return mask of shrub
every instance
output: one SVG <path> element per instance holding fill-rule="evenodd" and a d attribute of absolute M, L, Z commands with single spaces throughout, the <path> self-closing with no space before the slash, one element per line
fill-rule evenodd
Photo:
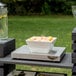
<path fill-rule="evenodd" d="M 21 1 L 15 0 L 9 0 L 5 1 L 7 0 L 2 0 L 2 1 L 7 3 L 8 8 L 9 12 L 9 14 L 11 14 L 16 15 L 14 14 L 19 15 L 23 15 L 36 14 L 48 14 L 46 15 L 51 14 L 68 14 L 68 15 L 72 14 L 72 10 L 71 7 L 72 5 L 76 5 L 76 1 L 74 0 L 21 0 L 23 1 L 19 0 Z"/>

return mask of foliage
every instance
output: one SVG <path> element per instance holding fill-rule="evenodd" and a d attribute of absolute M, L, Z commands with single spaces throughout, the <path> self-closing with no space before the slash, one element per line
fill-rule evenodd
<path fill-rule="evenodd" d="M 50 14 L 51 13 L 50 8 L 50 7 L 47 2 L 44 2 L 42 9 L 42 13 L 45 14 Z"/>
<path fill-rule="evenodd" d="M 72 5 L 76 5 L 76 1 L 70 0 L 2 0 L 2 2 L 7 3 L 8 8 L 9 12 L 9 14 L 12 14 L 17 15 L 15 14 L 20 15 L 25 15 L 38 14 L 72 14 L 71 7 Z"/>

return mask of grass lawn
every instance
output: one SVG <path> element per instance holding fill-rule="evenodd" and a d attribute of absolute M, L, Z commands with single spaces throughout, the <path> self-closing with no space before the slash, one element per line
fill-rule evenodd
<path fill-rule="evenodd" d="M 66 52 L 72 52 L 71 46 L 72 44 L 72 36 L 71 38 L 73 28 L 76 27 L 76 19 L 75 19 L 71 16 L 9 16 L 8 22 L 9 26 L 8 24 L 9 30 L 9 35 L 10 39 L 12 37 L 16 39 L 16 46 L 17 48 L 21 46 L 27 44 L 25 43 L 25 39 L 26 39 L 32 36 L 42 36 L 40 35 L 49 36 L 53 36 L 57 37 L 57 40 L 55 46 L 61 46 L 66 47 Z M 28 66 L 23 67 L 18 65 L 17 64 L 17 68 L 23 68 L 35 70 L 47 71 L 51 71 L 51 68 L 45 67 L 47 68 L 38 67 L 32 66 L 34 67 Z M 72 76 L 69 74 L 71 74 L 71 70 L 63 69 L 61 70 L 59 67 L 58 70 L 54 68 L 52 68 L 52 70 L 57 71 L 67 72 L 68 74 L 68 76 Z"/>

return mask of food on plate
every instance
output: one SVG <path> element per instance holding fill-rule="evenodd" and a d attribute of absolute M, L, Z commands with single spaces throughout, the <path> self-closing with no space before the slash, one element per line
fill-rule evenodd
<path fill-rule="evenodd" d="M 34 36 L 28 39 L 31 41 L 46 41 L 44 42 L 48 41 L 52 41 L 54 38 L 55 37 L 49 36 L 45 37 L 47 36 Z"/>
<path fill-rule="evenodd" d="M 50 49 L 51 51 L 55 43 L 57 38 L 56 37 L 48 36 L 33 36 L 31 37 L 27 39 L 26 38 L 26 42 L 28 46 L 32 52 L 45 53 L 49 53 Z"/>

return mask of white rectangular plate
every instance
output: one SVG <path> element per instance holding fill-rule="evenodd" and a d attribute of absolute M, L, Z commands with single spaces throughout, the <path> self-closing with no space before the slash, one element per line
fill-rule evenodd
<path fill-rule="evenodd" d="M 39 60 L 52 61 L 60 61 L 62 53 L 64 53 L 65 47 L 54 47 L 52 51 L 51 50 L 48 54 L 38 53 L 32 53 L 29 49 L 27 45 L 25 45 L 17 49 L 11 53 L 11 57 L 17 59 L 28 59 Z"/>

